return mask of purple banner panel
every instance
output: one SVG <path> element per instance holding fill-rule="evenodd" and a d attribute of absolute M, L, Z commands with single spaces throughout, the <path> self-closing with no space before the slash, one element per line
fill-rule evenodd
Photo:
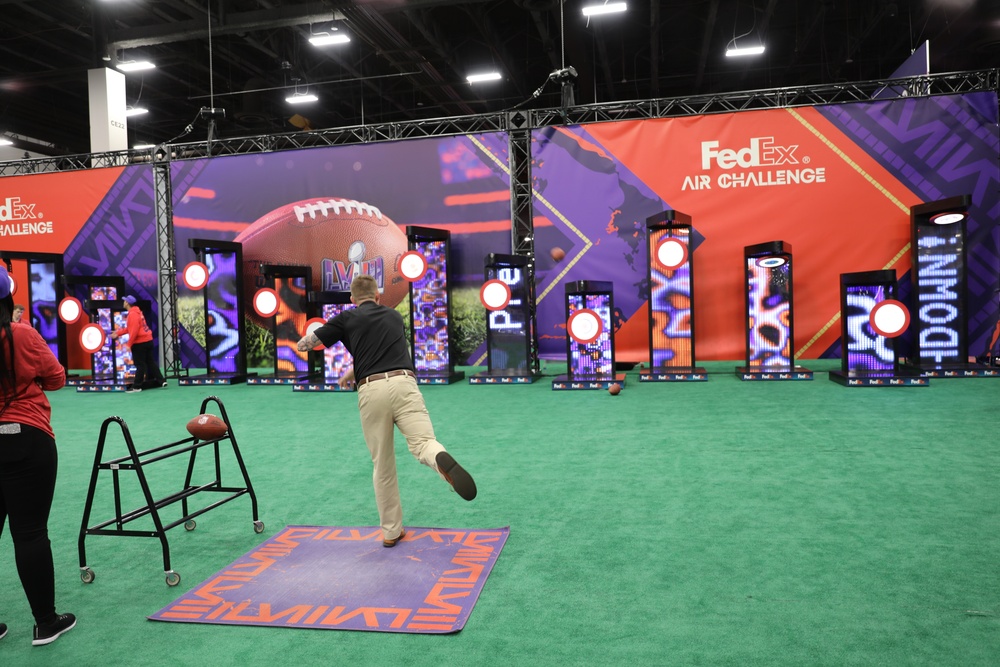
<path fill-rule="evenodd" d="M 148 618 L 157 621 L 433 634 L 453 633 L 462 630 L 509 535 L 509 527 L 493 529 L 461 529 L 406 527 L 407 536 L 392 549 L 384 548 L 379 527 L 332 527 L 291 525 Z"/>

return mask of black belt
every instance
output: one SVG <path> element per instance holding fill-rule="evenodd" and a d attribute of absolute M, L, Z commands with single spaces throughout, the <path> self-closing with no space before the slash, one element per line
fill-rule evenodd
<path fill-rule="evenodd" d="M 376 373 L 365 377 L 356 382 L 359 387 L 372 381 L 386 379 L 397 376 L 404 375 L 415 377 L 415 373 L 413 371 L 406 369 L 402 369 L 380 373 Z"/>

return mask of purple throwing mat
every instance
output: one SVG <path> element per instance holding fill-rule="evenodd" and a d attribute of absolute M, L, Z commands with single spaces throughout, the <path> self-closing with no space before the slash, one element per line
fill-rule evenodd
<path fill-rule="evenodd" d="M 509 534 L 509 529 L 457 529 L 406 527 L 407 536 L 393 548 L 384 548 L 379 527 L 331 527 L 291 525 L 148 618 L 157 621 L 415 633 L 452 633 L 462 630 Z"/>

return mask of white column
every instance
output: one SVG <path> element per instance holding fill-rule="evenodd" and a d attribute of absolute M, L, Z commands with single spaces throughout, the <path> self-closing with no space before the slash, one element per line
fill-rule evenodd
<path fill-rule="evenodd" d="M 126 108 L 125 75 L 120 72 L 107 68 L 88 70 L 91 152 L 99 152 L 127 150 L 128 146 L 127 128 L 125 112 Z"/>

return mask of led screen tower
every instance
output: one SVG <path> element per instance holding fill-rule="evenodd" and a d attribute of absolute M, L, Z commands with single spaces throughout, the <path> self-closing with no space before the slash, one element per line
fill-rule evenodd
<path fill-rule="evenodd" d="M 966 227 L 967 213 L 971 205 L 971 196 L 963 195 L 918 205 L 911 208 L 911 245 L 913 256 L 911 274 L 914 314 L 913 319 L 914 341 L 910 364 L 929 377 L 962 377 L 995 376 L 995 372 L 982 365 L 970 362 L 968 334 L 967 295 Z"/>
<path fill-rule="evenodd" d="M 896 270 L 880 270 L 841 274 L 841 329 L 842 367 L 840 371 L 830 371 L 830 379 L 846 386 L 927 386 L 928 380 L 916 371 L 902 367 L 895 340 L 906 331 L 910 322 L 910 315 L 904 304 L 896 300 Z"/>
<path fill-rule="evenodd" d="M 356 384 L 343 389 L 338 385 L 339 381 L 345 374 L 353 369 L 353 358 L 342 342 L 339 341 L 329 348 L 321 346 L 309 353 L 309 373 L 308 378 L 293 385 L 293 391 L 324 392 L 354 391 Z M 309 313 L 318 313 L 318 317 L 311 317 L 302 332 L 303 336 L 344 311 L 355 307 L 351 301 L 349 291 L 308 292 Z"/>
<path fill-rule="evenodd" d="M 529 384 L 537 377 L 531 366 L 532 327 L 529 309 L 531 294 L 531 286 L 528 282 L 528 271 L 529 257 L 491 253 L 486 259 L 484 283 L 480 291 L 481 300 L 486 310 L 487 326 L 487 348 L 488 370 L 470 376 L 469 384 Z"/>
<path fill-rule="evenodd" d="M 625 373 L 615 374 L 613 283 L 604 281 L 576 281 L 565 285 L 568 374 L 556 376 L 552 383 L 553 390 L 598 389 L 608 389 L 612 384 L 625 385 Z"/>
<path fill-rule="evenodd" d="M 307 319 L 307 291 L 311 281 L 311 268 L 306 266 L 263 264 L 260 268 L 261 277 L 266 284 L 255 292 L 252 306 L 257 315 L 270 324 L 272 352 L 274 360 L 274 370 L 272 374 L 251 376 L 247 378 L 247 385 L 284 384 L 291 385 L 308 379 L 309 369 L 308 353 L 298 351 L 296 346 Z"/>
<path fill-rule="evenodd" d="M 455 362 L 452 349 L 451 284 L 448 269 L 450 245 L 450 232 L 446 230 L 411 226 L 406 227 L 409 251 L 400 258 L 400 272 L 410 284 L 411 351 L 418 384 L 450 384 L 464 378 L 464 372 L 455 370 Z"/>
<path fill-rule="evenodd" d="M 792 284 L 792 247 L 783 241 L 773 241 L 744 247 L 744 267 L 746 279 L 746 307 L 745 326 L 746 360 L 744 366 L 735 368 L 737 375 L 743 380 L 812 380 L 813 372 L 794 364 L 794 342 Z"/>
<path fill-rule="evenodd" d="M 690 216 L 675 210 L 668 210 L 646 219 L 649 297 L 650 368 L 639 371 L 639 381 L 704 381 L 708 378 L 705 369 L 695 366 L 693 276 L 693 229 Z"/>
<path fill-rule="evenodd" d="M 205 282 L 199 287 L 204 294 L 205 342 L 207 375 L 180 378 L 179 385 L 220 385 L 244 382 L 247 376 L 247 362 L 243 289 L 243 268 L 242 243 L 202 239 L 189 239 L 189 246 L 197 253 Z M 189 274 L 185 268 L 185 281 Z"/>

